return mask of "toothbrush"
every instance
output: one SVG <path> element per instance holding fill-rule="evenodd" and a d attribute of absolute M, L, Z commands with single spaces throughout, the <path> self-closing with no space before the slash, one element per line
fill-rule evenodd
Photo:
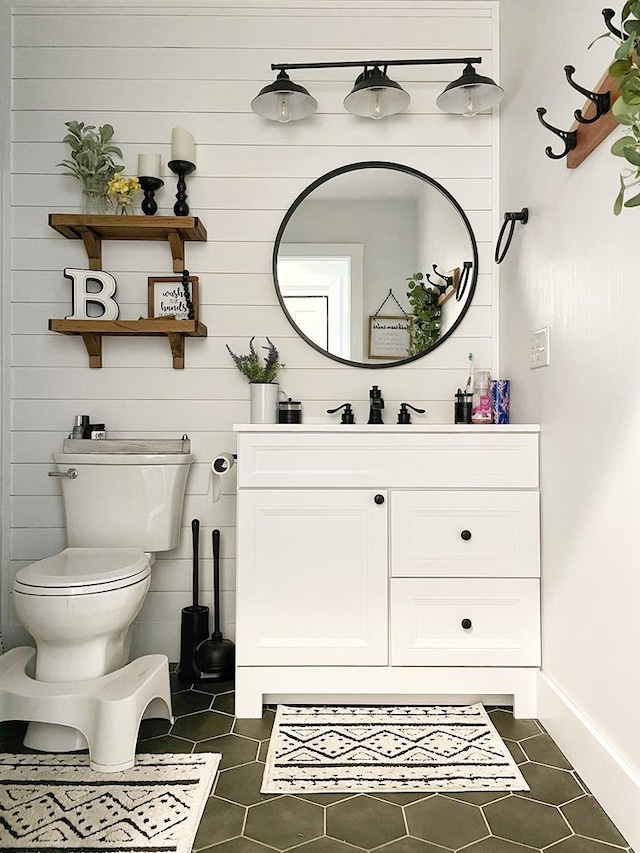
<path fill-rule="evenodd" d="M 474 361 L 474 357 L 472 352 L 468 353 L 468 358 L 470 363 L 469 368 L 469 372 L 465 388 L 465 393 L 469 394 L 473 394 L 475 387 L 475 376 Z"/>

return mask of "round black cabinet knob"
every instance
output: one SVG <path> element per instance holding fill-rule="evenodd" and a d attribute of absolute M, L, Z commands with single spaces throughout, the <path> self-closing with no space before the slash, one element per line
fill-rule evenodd
<path fill-rule="evenodd" d="M 462 620 L 461 625 L 463 629 L 467 630 L 471 628 L 472 626 L 472 622 L 470 619 L 466 618 Z"/>
<path fill-rule="evenodd" d="M 374 498 L 374 502 L 378 505 L 380 505 L 384 504 L 385 500 L 385 499 L 384 495 L 380 494 L 376 494 Z"/>
<path fill-rule="evenodd" d="M 463 530 L 460 535 L 463 541 L 469 541 L 472 537 L 472 533 L 468 530 Z"/>

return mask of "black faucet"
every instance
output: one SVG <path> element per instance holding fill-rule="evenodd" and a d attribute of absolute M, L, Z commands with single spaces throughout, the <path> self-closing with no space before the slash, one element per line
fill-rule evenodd
<path fill-rule="evenodd" d="M 382 411 L 384 408 L 384 401 L 382 397 L 382 393 L 378 386 L 374 386 L 369 390 L 370 402 L 370 411 L 368 424 L 375 424 L 373 425 L 383 424 Z"/>

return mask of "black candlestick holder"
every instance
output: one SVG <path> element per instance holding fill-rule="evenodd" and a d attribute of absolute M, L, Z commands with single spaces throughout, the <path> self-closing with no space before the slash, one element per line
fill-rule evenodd
<path fill-rule="evenodd" d="M 189 216 L 189 208 L 186 200 L 187 198 L 185 177 L 195 171 L 196 167 L 194 163 L 184 160 L 173 160 L 168 162 L 168 166 L 173 173 L 178 175 L 176 199 L 173 210 L 176 216 Z"/>
<path fill-rule="evenodd" d="M 139 176 L 138 180 L 144 192 L 144 199 L 141 204 L 141 208 L 144 214 L 148 216 L 154 215 L 157 211 L 158 207 L 154 197 L 156 192 L 165 184 L 160 178 L 149 176 Z"/>

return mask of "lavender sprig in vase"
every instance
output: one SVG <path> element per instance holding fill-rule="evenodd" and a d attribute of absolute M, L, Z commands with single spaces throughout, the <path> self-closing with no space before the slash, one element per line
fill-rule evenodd
<path fill-rule="evenodd" d="M 254 347 L 255 336 L 249 340 L 249 355 L 237 355 L 226 345 L 229 352 L 238 370 L 249 380 L 250 392 L 250 424 L 275 424 L 277 420 L 277 405 L 279 393 L 279 384 L 275 381 L 279 370 L 285 366 L 280 362 L 278 350 L 270 339 L 266 338 L 269 347 L 262 347 L 268 352 L 263 361 Z"/>

